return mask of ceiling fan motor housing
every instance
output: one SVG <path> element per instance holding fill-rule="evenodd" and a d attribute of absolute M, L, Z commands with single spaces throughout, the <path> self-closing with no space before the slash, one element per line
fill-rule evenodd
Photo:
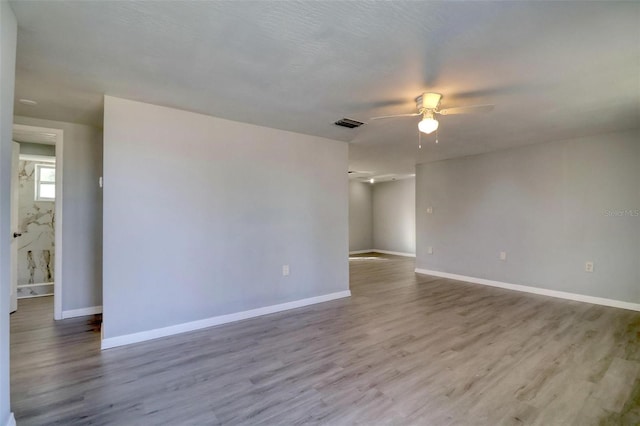
<path fill-rule="evenodd" d="M 435 110 L 439 105 L 442 98 L 442 95 L 438 93 L 430 93 L 426 92 L 416 98 L 416 107 L 419 112 L 421 112 L 426 109 L 427 110 Z"/>

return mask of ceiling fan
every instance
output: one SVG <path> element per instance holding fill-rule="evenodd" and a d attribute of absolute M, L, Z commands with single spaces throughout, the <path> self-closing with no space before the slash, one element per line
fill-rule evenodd
<path fill-rule="evenodd" d="M 422 120 L 418 124 L 419 131 L 427 134 L 431 134 L 438 129 L 439 123 L 435 118 L 436 115 L 448 115 L 472 113 L 482 113 L 492 111 L 495 105 L 489 104 L 475 105 L 440 109 L 440 104 L 443 96 L 438 93 L 432 93 L 426 92 L 416 98 L 416 103 L 417 113 L 401 114 L 384 116 L 372 117 L 371 120 L 394 118 L 422 116 Z"/>

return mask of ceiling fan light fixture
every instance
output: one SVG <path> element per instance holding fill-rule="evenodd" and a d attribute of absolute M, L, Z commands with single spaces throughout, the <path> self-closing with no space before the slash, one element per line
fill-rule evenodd
<path fill-rule="evenodd" d="M 424 119 L 419 122 L 418 127 L 420 131 L 424 133 L 429 134 L 433 133 L 434 131 L 438 129 L 439 123 L 437 120 L 432 117 L 425 117 Z"/>

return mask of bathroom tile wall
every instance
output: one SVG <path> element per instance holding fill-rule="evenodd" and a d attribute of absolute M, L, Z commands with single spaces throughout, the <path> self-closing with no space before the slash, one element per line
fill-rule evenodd
<path fill-rule="evenodd" d="M 20 160 L 19 165 L 19 224 L 23 236 L 19 237 L 18 254 L 18 297 L 27 297 L 53 293 L 53 284 L 31 287 L 20 287 L 24 285 L 44 283 L 53 283 L 54 277 L 54 241 L 55 201 L 35 201 L 35 164 L 47 164 L 36 161 Z"/>

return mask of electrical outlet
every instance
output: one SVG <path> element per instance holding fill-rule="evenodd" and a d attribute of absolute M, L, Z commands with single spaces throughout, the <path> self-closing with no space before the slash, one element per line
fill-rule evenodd
<path fill-rule="evenodd" d="M 433 209 L 432 207 L 428 207 L 427 210 L 427 214 L 431 214 L 433 213 Z"/>
<path fill-rule="evenodd" d="M 594 263 L 590 261 L 587 261 L 585 264 L 585 271 L 590 273 L 594 272 Z"/>
<path fill-rule="evenodd" d="M 284 276 L 288 276 L 290 272 L 290 270 L 289 265 L 283 265 L 282 268 L 282 275 Z"/>
<path fill-rule="evenodd" d="M 505 251 L 501 251 L 500 254 L 500 260 L 505 261 L 507 257 L 507 253 Z"/>
<path fill-rule="evenodd" d="M 433 254 L 433 247 L 429 246 L 427 249 L 427 253 L 429 254 Z"/>

